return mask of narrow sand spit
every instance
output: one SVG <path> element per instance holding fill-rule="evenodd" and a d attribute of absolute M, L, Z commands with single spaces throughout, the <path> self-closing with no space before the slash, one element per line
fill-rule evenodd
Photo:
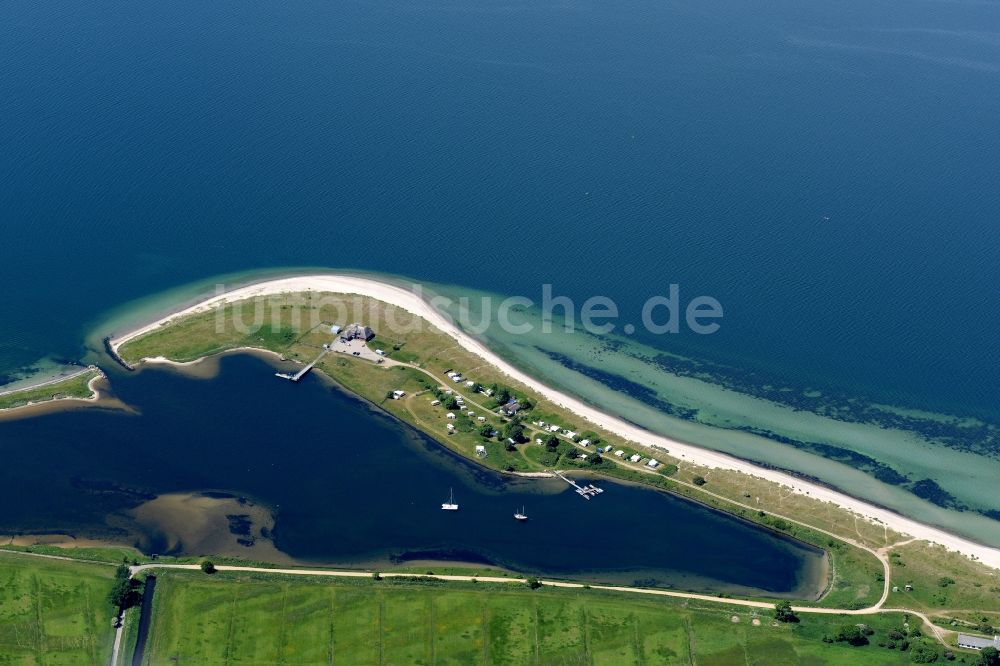
<path fill-rule="evenodd" d="M 275 279 L 236 289 L 213 297 L 112 340 L 111 345 L 116 352 L 126 342 L 176 319 L 190 314 L 204 312 L 222 304 L 262 296 L 309 291 L 362 295 L 394 305 L 423 318 L 455 339 L 457 343 L 547 399 L 610 432 L 642 445 L 669 449 L 671 455 L 705 467 L 735 470 L 787 486 L 795 492 L 808 495 L 814 499 L 833 503 L 868 519 L 879 522 L 898 532 L 933 542 L 975 558 L 988 565 L 1000 569 L 1000 549 L 978 544 L 935 527 L 926 525 L 834 490 L 796 478 L 786 473 L 762 468 L 745 461 L 656 434 L 601 411 L 546 385 L 522 372 L 501 358 L 480 342 L 463 332 L 419 295 L 400 287 L 372 279 L 346 275 L 318 274 Z"/>

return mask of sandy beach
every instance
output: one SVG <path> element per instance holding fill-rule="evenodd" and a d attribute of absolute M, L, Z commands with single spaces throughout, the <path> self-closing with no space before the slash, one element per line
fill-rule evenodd
<path fill-rule="evenodd" d="M 224 303 L 290 292 L 325 292 L 361 295 L 389 303 L 421 317 L 454 338 L 465 349 L 479 356 L 521 384 L 586 420 L 617 435 L 642 445 L 667 449 L 672 456 L 694 464 L 712 468 L 735 470 L 784 485 L 796 492 L 821 501 L 830 502 L 870 520 L 875 521 L 903 534 L 933 542 L 971 557 L 1000 570 L 1000 550 L 976 543 L 933 526 L 929 526 L 823 486 L 801 480 L 783 472 L 761 468 L 751 463 L 650 432 L 586 404 L 580 400 L 554 389 L 527 375 L 505 361 L 480 342 L 463 332 L 419 296 L 403 288 L 371 279 L 345 275 L 319 274 L 276 279 L 239 288 L 210 298 L 111 340 L 111 348 L 117 352 L 122 344 L 178 318 L 212 309 Z"/>

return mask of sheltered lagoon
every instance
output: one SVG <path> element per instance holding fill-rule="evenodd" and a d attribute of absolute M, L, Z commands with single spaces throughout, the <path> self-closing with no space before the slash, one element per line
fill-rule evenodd
<path fill-rule="evenodd" d="M 249 354 L 219 357 L 220 372 L 213 378 L 192 378 L 170 370 L 151 370 L 113 377 L 116 394 L 139 413 L 110 410 L 59 412 L 34 419 L 0 424 L 6 466 L 0 479 L 0 532 L 60 532 L 125 540 L 151 552 L 189 554 L 182 540 L 172 539 L 167 526 L 134 520 L 135 510 L 171 493 L 209 493 L 222 497 L 249 498 L 248 504 L 269 508 L 274 526 L 249 536 L 270 543 L 282 556 L 298 562 L 361 567 L 383 567 L 416 562 L 486 563 L 526 573 L 625 584 L 668 586 L 703 591 L 815 598 L 826 588 L 826 556 L 821 550 L 689 501 L 647 488 L 601 481 L 607 491 L 593 501 L 584 501 L 560 480 L 505 477 L 458 457 L 421 433 L 314 375 L 297 384 L 274 380 L 272 363 Z M 452 487 L 462 510 L 443 513 L 439 507 Z M 526 524 L 513 520 L 514 510 L 524 504 L 531 519 Z"/>

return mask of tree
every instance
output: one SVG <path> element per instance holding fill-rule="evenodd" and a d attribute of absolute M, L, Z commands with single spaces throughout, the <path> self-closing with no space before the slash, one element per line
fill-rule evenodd
<path fill-rule="evenodd" d="M 121 610 L 125 609 L 134 601 L 134 597 L 133 593 L 134 587 L 130 569 L 127 564 L 123 563 L 117 567 L 113 584 L 108 596 L 109 603 Z"/>
<path fill-rule="evenodd" d="M 599 454 L 595 454 L 588 459 L 589 465 L 599 465 L 603 462 L 603 458 Z"/>
<path fill-rule="evenodd" d="M 980 660 L 979 662 L 981 666 L 996 666 L 1000 665 L 1000 653 L 995 647 L 984 647 L 979 654 Z"/>
<path fill-rule="evenodd" d="M 213 562 L 209 560 L 203 560 L 200 565 L 202 571 L 207 574 L 212 574 L 216 572 L 215 566 Z"/>
<path fill-rule="evenodd" d="M 524 426 L 516 422 L 508 423 L 505 429 L 507 437 L 514 440 L 516 442 L 524 441 Z"/>
<path fill-rule="evenodd" d="M 696 475 L 692 480 L 695 485 L 702 486 L 706 484 L 706 480 L 703 476 L 699 475 Z"/>
<path fill-rule="evenodd" d="M 560 441 L 555 435 L 549 435 L 545 441 L 545 445 L 547 449 L 552 450 L 557 449 Z"/>
<path fill-rule="evenodd" d="M 931 663 L 935 662 L 939 659 L 940 655 L 938 651 L 935 647 L 924 643 L 919 643 L 910 651 L 910 661 L 913 663 Z"/>
<path fill-rule="evenodd" d="M 526 582 L 529 588 L 534 590 L 540 588 L 543 584 L 535 577 L 529 577 Z"/>
<path fill-rule="evenodd" d="M 849 624 L 845 624 L 838 628 L 837 632 L 834 636 L 834 640 L 838 642 L 846 642 L 853 646 L 860 646 L 867 645 L 869 641 L 859 626 Z"/>
<path fill-rule="evenodd" d="M 795 614 L 792 609 L 790 602 L 787 600 L 782 600 L 775 604 L 774 618 L 781 622 L 798 622 L 799 618 Z"/>
<path fill-rule="evenodd" d="M 481 426 L 479 433 L 484 439 L 492 439 L 494 431 L 492 424 L 486 423 Z"/>

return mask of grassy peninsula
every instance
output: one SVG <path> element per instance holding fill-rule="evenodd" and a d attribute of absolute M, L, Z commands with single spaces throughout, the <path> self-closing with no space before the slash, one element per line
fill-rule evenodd
<path fill-rule="evenodd" d="M 37 384 L 0 393 L 0 410 L 14 409 L 30 405 L 70 398 L 87 399 L 94 397 L 95 393 L 91 386 L 91 382 L 96 378 L 102 376 L 101 371 L 95 367 L 89 367 L 75 373 L 68 377 L 50 380 Z"/>
<path fill-rule="evenodd" d="M 313 361 L 332 340 L 330 325 L 359 321 L 377 331 L 374 339 L 350 352 L 326 352 L 315 367 L 334 381 L 480 464 L 505 473 L 534 473 L 555 469 L 646 484 L 717 508 L 823 548 L 831 557 L 827 591 L 816 602 L 795 602 L 793 623 L 776 621 L 772 600 L 724 598 L 657 590 L 658 596 L 585 587 L 566 589 L 547 584 L 538 589 L 515 580 L 486 582 L 487 573 L 448 568 L 465 580 L 439 580 L 425 575 L 337 577 L 321 572 L 250 571 L 245 564 L 208 575 L 196 570 L 134 569 L 138 580 L 154 571 L 158 581 L 151 608 L 151 628 L 142 663 L 229 663 L 243 655 L 271 663 L 360 663 L 349 656 L 365 653 L 364 663 L 762 663 L 893 664 L 950 656 L 976 664 L 981 656 L 955 648 L 956 631 L 989 632 L 1000 623 L 1000 578 L 995 570 L 775 484 L 734 471 L 702 468 L 611 434 L 537 396 L 407 311 L 373 299 L 347 295 L 300 293 L 269 298 L 261 305 L 267 326 L 250 332 L 238 323 L 238 303 L 177 319 L 126 342 L 117 350 L 125 362 L 141 367 L 144 358 L 186 363 L 236 348 L 258 348 L 304 364 Z M 0 576 L 24 581 L 0 602 L 0 643 L 14 642 L 22 652 L 15 663 L 34 663 L 62 630 L 29 611 L 47 571 L 65 567 L 94 567 L 94 587 L 113 587 L 113 565 L 122 551 L 103 553 L 22 546 L 39 554 L 91 557 L 105 562 L 82 564 L 48 559 L 39 564 L 28 555 L 0 552 Z M 74 657 L 63 663 L 101 663 L 112 629 L 110 605 L 95 606 L 100 593 L 86 592 L 61 601 L 93 640 L 71 644 Z M 125 611 L 118 664 L 127 662 L 136 643 L 138 607 Z M 519 398 L 518 415 L 497 414 L 509 397 Z M 646 463 L 653 456 L 661 463 L 655 470 Z M 150 563 L 135 552 L 129 561 Z M 161 557 L 160 564 L 185 561 Z M 457 382 L 448 373 L 463 373 Z"/>

